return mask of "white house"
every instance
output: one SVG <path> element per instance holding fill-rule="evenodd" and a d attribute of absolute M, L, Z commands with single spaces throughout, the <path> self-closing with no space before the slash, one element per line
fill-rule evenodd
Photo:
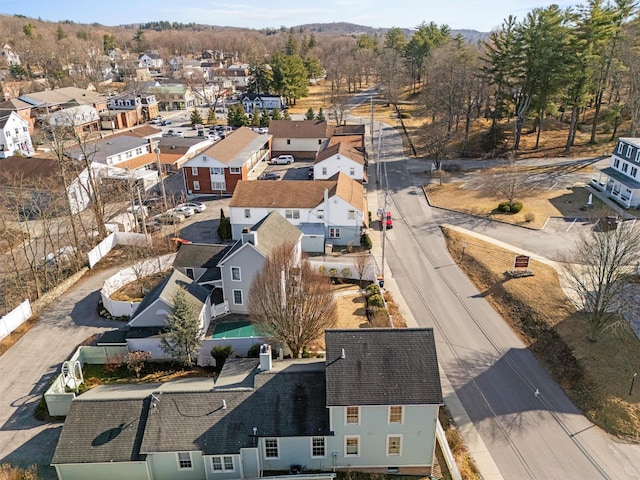
<path fill-rule="evenodd" d="M 608 167 L 601 169 L 595 168 L 590 184 L 594 187 L 607 193 L 608 196 L 626 208 L 640 208 L 640 138 L 619 138 L 616 146 L 611 156 L 610 163 Z"/>
<path fill-rule="evenodd" d="M 434 334 L 431 328 L 375 329 L 329 330 L 325 331 L 326 359 L 271 360 L 271 346 L 263 343 L 259 359 L 229 358 L 212 388 L 206 391 L 180 391 L 169 387 L 143 396 L 126 386 L 106 394 L 96 391 L 85 401 L 82 394 L 73 401 L 51 460 L 60 480 L 88 478 L 99 480 L 143 478 L 151 480 L 180 479 L 240 480 L 265 478 L 286 472 L 309 478 L 303 468 L 313 473 L 314 480 L 333 480 L 337 471 L 429 476 L 433 471 L 439 407 L 443 404 Z"/>
<path fill-rule="evenodd" d="M 299 228 L 305 236 L 302 241 L 303 251 L 324 251 L 324 240 L 334 245 L 359 245 L 362 232 L 368 223 L 368 210 L 363 185 L 341 172 L 329 180 L 309 181 L 284 180 L 275 182 L 259 181 L 238 181 L 230 205 L 230 218 L 233 239 L 239 239 L 243 230 L 265 217 L 272 211 L 277 211 L 293 225 Z"/>
<path fill-rule="evenodd" d="M 328 139 L 332 137 L 335 127 L 331 126 L 325 121 L 305 120 L 301 121 L 279 120 L 272 120 L 269 125 L 269 134 L 273 136 L 272 145 L 272 152 L 273 156 L 288 154 L 292 155 L 296 158 L 305 159 L 315 159 L 318 152 L 321 147 Z"/>
<path fill-rule="evenodd" d="M 138 66 L 141 68 L 147 68 L 151 70 L 157 70 L 162 68 L 163 64 L 163 60 L 158 53 L 154 52 L 146 52 L 139 55 L 138 60 Z"/>
<path fill-rule="evenodd" d="M 30 156 L 34 153 L 34 149 L 29 131 L 29 122 L 13 111 L 8 115 L 0 117 L 0 158 L 4 158 L 15 155 Z"/>
<path fill-rule="evenodd" d="M 321 180 L 329 178 L 340 172 L 341 172 L 353 179 L 366 184 L 367 179 L 366 174 L 366 162 L 364 149 L 361 145 L 362 139 L 358 136 L 339 136 L 332 137 L 318 153 L 313 167 L 315 180 Z"/>
<path fill-rule="evenodd" d="M 261 94 L 245 94 L 240 97 L 240 100 L 246 112 L 251 113 L 257 110 L 261 111 L 264 110 L 271 111 L 275 109 L 281 110 L 287 107 L 283 98 L 277 95 Z"/>

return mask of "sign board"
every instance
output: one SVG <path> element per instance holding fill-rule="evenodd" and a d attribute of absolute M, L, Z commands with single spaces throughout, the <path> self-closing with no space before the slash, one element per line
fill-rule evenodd
<path fill-rule="evenodd" d="M 521 268 L 528 269 L 529 265 L 530 257 L 525 255 L 519 255 L 515 257 L 514 266 L 514 268 Z"/>

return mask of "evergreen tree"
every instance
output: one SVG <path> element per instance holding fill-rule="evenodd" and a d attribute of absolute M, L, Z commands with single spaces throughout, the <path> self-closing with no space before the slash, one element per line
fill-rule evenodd
<path fill-rule="evenodd" d="M 291 117 L 287 109 L 286 109 L 283 111 L 282 118 L 284 120 L 290 121 L 291 119 Z"/>
<path fill-rule="evenodd" d="M 194 108 L 192 113 L 190 117 L 190 122 L 191 120 L 192 125 L 202 124 L 203 122 L 202 118 L 197 108 Z"/>
<path fill-rule="evenodd" d="M 263 109 L 261 117 L 260 126 L 263 127 L 268 127 L 270 122 L 270 116 L 267 110 L 265 109 Z"/>
<path fill-rule="evenodd" d="M 276 93 L 286 98 L 288 103 L 295 105 L 296 99 L 308 96 L 308 75 L 301 58 L 297 56 L 290 56 L 277 53 L 272 57 L 273 79 L 273 87 Z"/>
<path fill-rule="evenodd" d="M 320 107 L 318 112 L 315 118 L 318 121 L 325 121 L 326 119 L 325 115 L 324 114 L 323 109 L 324 108 Z"/>
<path fill-rule="evenodd" d="M 283 119 L 281 110 L 277 108 L 274 108 L 271 113 L 271 119 L 274 120 L 281 120 Z"/>
<path fill-rule="evenodd" d="M 227 124 L 236 128 L 248 125 L 249 121 L 248 117 L 242 105 L 243 104 L 232 104 L 228 111 L 227 118 Z"/>
<path fill-rule="evenodd" d="M 59 25 L 57 28 L 56 37 L 58 41 L 60 41 L 67 37 L 67 36 L 62 27 Z"/>
<path fill-rule="evenodd" d="M 255 127 L 259 127 L 261 123 L 261 113 L 259 109 L 257 109 L 252 113 L 251 118 L 250 126 Z"/>
<path fill-rule="evenodd" d="M 171 314 L 167 316 L 166 325 L 167 333 L 162 336 L 160 345 L 163 352 L 171 356 L 185 366 L 190 367 L 193 362 L 192 356 L 198 349 L 200 342 L 199 337 L 201 333 L 198 317 L 192 304 L 188 302 L 185 291 L 181 289 L 177 291 L 172 300 L 173 305 Z"/>
<path fill-rule="evenodd" d="M 289 56 L 297 55 L 299 53 L 298 50 L 298 42 L 296 38 L 293 33 L 290 33 L 285 48 L 285 54 Z"/>
<path fill-rule="evenodd" d="M 361 236 L 360 241 L 360 246 L 365 250 L 369 251 L 372 249 L 373 245 L 371 240 L 368 234 L 364 232 Z"/>
<path fill-rule="evenodd" d="M 218 237 L 223 241 L 228 240 L 232 238 L 230 219 L 226 218 L 223 210 L 221 207 L 220 212 L 220 220 L 217 232 Z"/>
<path fill-rule="evenodd" d="M 306 119 L 304 120 L 312 120 L 315 118 L 315 114 L 312 107 L 309 107 L 309 108 L 306 113 L 304 118 Z"/>
<path fill-rule="evenodd" d="M 103 49 L 105 54 L 107 54 L 116 48 L 117 48 L 117 43 L 114 35 L 105 34 L 103 37 Z"/>
<path fill-rule="evenodd" d="M 407 45 L 407 41 L 405 36 L 402 30 L 398 27 L 392 27 L 387 31 L 385 35 L 384 48 L 395 50 L 399 55 L 404 55 L 406 50 Z"/>
<path fill-rule="evenodd" d="M 272 72 L 268 65 L 260 61 L 252 61 L 249 65 L 249 79 L 247 85 L 247 93 L 257 93 L 255 94 L 267 93 L 271 91 L 271 87 L 273 80 Z"/>

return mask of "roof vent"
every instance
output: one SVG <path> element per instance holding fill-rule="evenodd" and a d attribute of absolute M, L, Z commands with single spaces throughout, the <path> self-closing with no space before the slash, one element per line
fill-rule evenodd
<path fill-rule="evenodd" d="M 343 347 L 341 350 L 341 357 L 339 358 L 344 359 L 346 358 L 346 356 L 345 350 Z"/>
<path fill-rule="evenodd" d="M 227 409 L 226 399 L 225 401 L 223 398 L 222 403 L 222 409 L 225 410 Z"/>

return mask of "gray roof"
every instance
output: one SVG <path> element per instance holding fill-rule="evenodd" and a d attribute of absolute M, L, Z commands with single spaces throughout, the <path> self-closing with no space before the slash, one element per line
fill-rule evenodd
<path fill-rule="evenodd" d="M 433 329 L 429 328 L 409 328 L 405 329 L 373 329 L 325 330 L 327 402 L 327 406 L 370 405 L 422 405 L 443 403 Z M 345 358 L 341 358 L 343 348 Z"/>
<path fill-rule="evenodd" d="M 201 286 L 177 270 L 174 270 L 171 274 L 145 295 L 139 306 L 131 317 L 131 322 L 151 305 L 159 299 L 163 300 L 167 304 L 172 305 L 174 296 L 179 289 L 185 289 L 187 302 L 191 304 L 197 313 L 201 311 L 209 293 L 207 289 Z"/>
<path fill-rule="evenodd" d="M 224 254 L 225 249 L 230 247 L 227 245 L 201 244 L 193 243 L 191 244 L 183 244 L 178 251 L 173 264 L 174 268 L 184 268 L 188 267 L 201 268 L 210 268 L 215 267 Z"/>
<path fill-rule="evenodd" d="M 139 451 L 141 441 L 149 403 L 147 399 L 129 400 L 85 401 L 79 399 L 72 402 L 69 413 L 66 418 L 51 464 L 114 462 L 124 462 L 140 460 Z"/>
<path fill-rule="evenodd" d="M 167 452 L 200 450 L 206 455 L 239 453 L 240 449 L 254 446 L 253 427 L 257 427 L 257 436 L 264 437 L 324 436 L 330 435 L 328 413 L 325 403 L 325 389 L 323 372 L 284 372 L 277 373 L 261 373 L 255 376 L 255 390 L 218 390 L 208 393 L 163 393 L 155 409 L 149 413 L 141 448 L 141 452 Z"/>
<path fill-rule="evenodd" d="M 621 183 L 630 189 L 635 190 L 640 189 L 640 182 L 630 177 L 616 169 L 612 167 L 607 167 L 600 170 L 603 174 L 608 176 Z"/>
<path fill-rule="evenodd" d="M 290 223 L 278 212 L 274 210 L 257 223 L 251 227 L 251 231 L 254 231 L 257 236 L 258 241 L 255 247 L 265 258 L 269 257 L 274 250 L 283 244 L 288 243 L 293 245 L 297 244 L 302 235 L 301 231 Z M 244 244 L 242 239 L 239 239 L 226 253 L 219 263 L 223 263 L 242 247 Z"/>
<path fill-rule="evenodd" d="M 118 135 L 109 137 L 103 140 L 89 144 L 84 147 L 84 151 L 80 148 L 75 148 L 69 149 L 68 154 L 71 158 L 78 159 L 83 153 L 88 155 L 91 161 L 106 164 L 106 159 L 114 155 L 148 145 L 148 140 L 139 137 L 128 135 Z"/>

